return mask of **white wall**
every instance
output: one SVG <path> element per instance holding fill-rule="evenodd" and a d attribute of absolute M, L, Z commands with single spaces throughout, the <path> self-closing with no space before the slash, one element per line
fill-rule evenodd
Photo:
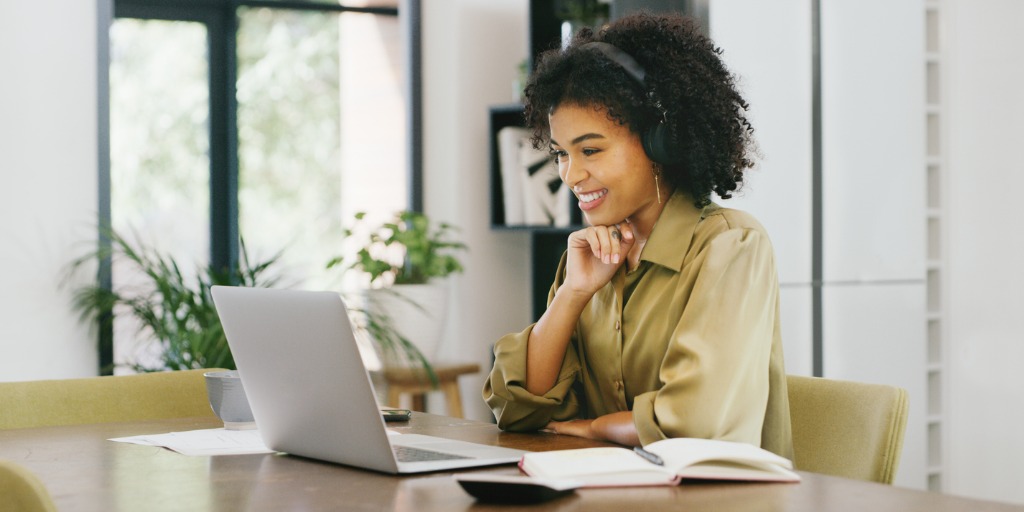
<path fill-rule="evenodd" d="M 0 376 L 0 381 L 71 377 L 95 375 L 97 366 L 95 339 L 70 311 L 68 290 L 59 287 L 64 266 L 84 249 L 81 243 L 95 238 L 97 202 L 97 107 L 96 0 L 59 0 L 45 3 L 8 1 L 0 3 L 0 112 L 0 245 Z"/>
<path fill-rule="evenodd" d="M 821 2 L 822 119 L 823 153 L 823 348 L 825 377 L 897 385 L 909 393 L 909 412 L 896 485 L 925 489 L 927 481 L 927 376 L 925 296 L 925 163 L 924 0 L 846 0 Z"/>
<path fill-rule="evenodd" d="M 495 2 L 490 0 L 425 1 L 423 5 L 423 68 L 425 209 L 430 216 L 458 225 L 470 248 L 465 263 L 466 273 L 456 277 L 447 332 L 441 352 L 442 357 L 479 362 L 484 373 L 461 378 L 465 416 L 488 421 L 493 417 L 480 398 L 484 377 L 491 364 L 491 345 L 505 333 L 522 330 L 530 321 L 530 269 L 529 236 L 524 233 L 490 231 L 488 106 L 510 103 L 517 65 L 527 54 L 527 2 L 523 0 Z"/>
<path fill-rule="evenodd" d="M 944 1 L 941 45 L 948 49 L 943 56 L 948 62 L 941 88 L 945 133 L 945 151 L 949 172 L 945 185 L 946 263 L 947 287 L 945 291 L 950 377 L 948 383 L 949 450 L 947 490 L 954 493 L 1024 503 L 1024 379 L 1021 367 L 1024 356 L 1024 265 L 1024 216 L 1018 196 L 1024 188 L 1024 161 L 1019 153 L 1024 136 L 1024 35 L 1019 22 L 1024 19 L 1024 3 L 1015 0 Z"/>
<path fill-rule="evenodd" d="M 1024 18 L 1024 4 L 1014 0 L 959 1 L 940 0 L 941 64 L 940 104 L 945 154 L 941 253 L 949 255 L 941 268 L 946 374 L 944 401 L 937 404 L 948 439 L 940 460 L 945 492 L 1024 503 L 1024 435 L 1024 381 L 1019 370 L 1024 348 L 1019 319 L 1024 307 L 1024 219 L 1015 196 L 1024 185 L 1024 163 L 1015 150 L 1023 139 L 1024 87 L 1024 36 L 1017 21 Z M 912 392 L 907 441 L 897 483 L 921 488 L 926 463 L 923 424 L 928 397 L 925 391 L 924 200 L 924 117 L 923 1 L 822 2 L 822 33 L 825 183 L 825 376 L 899 384 Z M 775 218 L 800 215 L 805 199 L 803 161 L 780 153 L 802 154 L 807 148 L 795 140 L 804 133 L 806 111 L 801 104 L 800 83 L 807 71 L 791 54 L 801 45 L 789 40 L 807 37 L 808 1 L 715 0 L 712 4 L 712 32 L 731 67 L 741 75 L 765 158 L 746 195 L 729 203 L 756 213 L 771 231 L 780 262 L 787 336 L 787 365 L 791 371 L 804 369 L 803 340 L 793 344 L 789 336 L 805 337 L 807 301 L 798 284 L 804 275 L 787 269 L 803 264 L 803 223 L 781 224 Z M 778 205 L 760 195 L 765 192 L 794 204 Z"/>
<path fill-rule="evenodd" d="M 923 4 L 919 1 L 823 1 L 821 17 L 823 194 L 823 344 L 824 377 L 899 385 L 911 395 L 911 412 L 897 484 L 921 489 L 926 485 L 926 377 L 924 345 L 924 159 Z M 750 116 L 763 157 L 741 196 L 723 203 L 749 211 L 761 219 L 772 236 L 779 264 L 787 371 L 799 374 L 811 374 L 811 220 L 812 180 L 811 2 L 807 0 L 716 0 L 711 3 L 711 34 L 751 105 Z"/>
<path fill-rule="evenodd" d="M 724 50 L 723 58 L 730 70 L 737 75 L 739 87 L 750 106 L 749 114 L 761 156 L 739 193 L 721 204 L 753 213 L 764 226 L 772 239 L 778 265 L 785 360 L 788 373 L 807 375 L 812 373 L 811 275 L 812 239 L 812 197 L 810 184 L 812 168 L 811 83 L 811 19 L 809 15 L 810 0 L 790 0 L 767 2 L 756 0 L 716 0 L 710 3 L 710 32 L 716 44 Z"/>

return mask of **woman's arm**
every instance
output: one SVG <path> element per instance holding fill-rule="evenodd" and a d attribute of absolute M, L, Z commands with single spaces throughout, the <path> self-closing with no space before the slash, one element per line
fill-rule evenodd
<path fill-rule="evenodd" d="M 622 264 L 634 244 L 635 238 L 631 225 L 626 222 L 616 226 L 592 226 L 570 234 L 568 241 L 566 272 L 566 279 L 556 291 L 553 299 L 529 336 L 525 388 L 534 395 L 544 395 L 555 383 L 566 349 L 581 313 L 594 294 L 607 283 Z"/>
<path fill-rule="evenodd" d="M 576 322 L 592 295 L 575 293 L 563 285 L 555 293 L 554 298 L 530 334 L 527 349 L 526 390 L 535 395 L 543 395 L 555 384 L 567 346 L 571 338 Z"/>
<path fill-rule="evenodd" d="M 640 440 L 633 419 L 632 411 L 622 411 L 601 416 L 595 419 L 585 419 L 560 422 L 550 422 L 547 427 L 557 433 L 598 440 L 608 441 L 627 446 L 641 446 Z"/>

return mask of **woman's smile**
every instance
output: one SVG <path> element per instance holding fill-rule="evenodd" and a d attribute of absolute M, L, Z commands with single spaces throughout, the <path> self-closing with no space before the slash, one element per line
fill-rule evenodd
<path fill-rule="evenodd" d="M 551 152 L 557 159 L 559 174 L 563 181 L 570 186 L 579 201 L 578 205 L 584 214 L 586 222 L 592 225 L 614 225 L 627 219 L 644 227 L 653 226 L 661 210 L 652 163 L 646 155 L 639 137 L 627 127 L 609 118 L 606 109 L 565 103 L 557 107 L 549 116 L 551 135 Z"/>
<path fill-rule="evenodd" d="M 608 193 L 608 189 L 604 188 L 597 191 L 578 194 L 579 202 L 579 207 L 585 211 L 592 210 L 602 204 L 604 199 Z"/>

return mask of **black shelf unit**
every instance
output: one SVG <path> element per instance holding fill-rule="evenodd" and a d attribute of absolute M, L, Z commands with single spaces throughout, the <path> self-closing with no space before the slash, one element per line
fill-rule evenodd
<path fill-rule="evenodd" d="M 582 226 L 555 228 L 531 231 L 531 310 L 534 320 L 539 319 L 546 309 L 546 302 L 551 285 L 553 284 L 558 265 L 567 246 L 567 237 L 571 232 L 581 228 Z"/>
<path fill-rule="evenodd" d="M 490 140 L 489 144 L 490 162 L 490 204 L 491 208 L 490 221 L 492 228 L 501 228 L 506 227 L 505 216 L 504 188 L 502 183 L 500 157 L 497 134 L 502 129 L 509 126 L 524 126 L 524 113 L 522 104 L 510 104 L 508 105 L 493 106 L 489 108 L 489 134 Z"/>
<path fill-rule="evenodd" d="M 559 47 L 561 40 L 561 26 L 562 22 L 556 15 L 557 0 L 529 0 L 529 36 L 528 69 L 534 69 L 536 57 L 545 51 Z"/>
<path fill-rule="evenodd" d="M 557 266 L 565 249 L 568 234 L 582 227 L 582 214 L 575 206 L 575 201 L 571 201 L 570 226 L 564 227 L 529 225 L 508 225 L 505 221 L 504 200 L 497 135 L 498 131 L 507 126 L 525 126 L 523 105 L 519 104 L 493 105 L 489 110 L 489 120 L 491 229 L 497 231 L 528 232 L 530 236 L 531 278 L 531 301 L 533 318 L 538 320 L 545 310 L 547 295 L 554 278 Z M 557 0 L 529 0 L 529 14 L 528 69 L 534 69 L 536 57 L 545 51 L 560 47 L 562 21 L 556 16 Z"/>
<path fill-rule="evenodd" d="M 490 190 L 490 203 L 491 207 L 490 220 L 492 229 L 503 230 L 517 230 L 564 231 L 565 228 L 543 225 L 533 225 L 507 224 L 505 213 L 504 188 L 497 134 L 502 129 L 509 126 L 524 126 L 524 113 L 522 104 L 510 104 L 490 107 L 489 114 Z M 582 226 L 582 214 L 576 207 L 570 207 L 569 218 L 570 226 Z"/>
<path fill-rule="evenodd" d="M 563 227 L 540 225 L 508 225 L 505 220 L 504 192 L 501 173 L 497 134 L 501 129 L 510 126 L 524 126 L 523 107 L 520 103 L 490 107 L 489 133 L 490 137 L 490 200 L 491 208 L 490 217 L 492 231 L 528 232 L 530 236 L 531 276 L 531 310 L 534 319 L 538 319 L 545 309 L 548 291 L 553 281 L 558 264 L 566 246 L 566 238 L 569 233 L 582 227 L 582 218 L 580 210 L 574 206 L 575 202 L 571 200 L 570 225 Z"/>

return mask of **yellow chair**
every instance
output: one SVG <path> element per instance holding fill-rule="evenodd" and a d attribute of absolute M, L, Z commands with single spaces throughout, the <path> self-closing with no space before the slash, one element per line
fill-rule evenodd
<path fill-rule="evenodd" d="M 787 379 L 796 469 L 862 480 L 891 484 L 895 476 L 901 454 L 908 410 L 908 398 L 905 390 L 892 386 L 789 375 Z"/>
<path fill-rule="evenodd" d="M 48 492 L 36 475 L 19 465 L 9 461 L 0 460 L 0 509 L 13 512 L 56 512 L 56 508 Z"/>
<path fill-rule="evenodd" d="M 216 369 L 191 370 L 71 379 L 0 383 L 0 429 L 6 429 L 144 420 L 183 417 L 215 416 L 208 401 L 203 373 Z"/>

